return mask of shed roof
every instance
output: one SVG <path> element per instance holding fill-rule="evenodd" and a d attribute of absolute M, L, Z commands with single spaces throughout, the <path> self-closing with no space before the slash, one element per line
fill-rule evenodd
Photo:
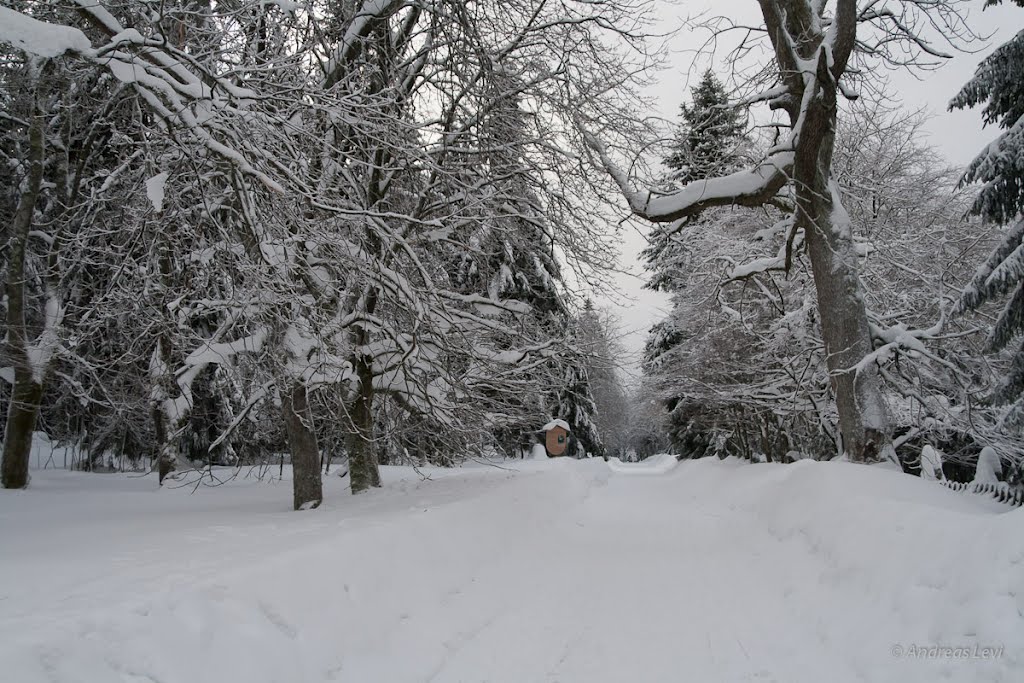
<path fill-rule="evenodd" d="M 551 421 L 542 427 L 542 431 L 546 432 L 551 430 L 557 427 L 562 427 L 566 432 L 571 432 L 569 424 L 563 420 L 559 419 L 556 419 Z"/>

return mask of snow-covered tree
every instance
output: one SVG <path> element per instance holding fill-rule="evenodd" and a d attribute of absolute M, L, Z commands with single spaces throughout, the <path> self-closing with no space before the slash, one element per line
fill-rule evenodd
<path fill-rule="evenodd" d="M 757 32 L 768 39 L 773 60 L 759 75 L 770 74 L 773 86 L 762 90 L 763 79 L 753 78 L 747 86 L 759 89 L 744 101 L 749 104 L 763 102 L 786 117 L 779 136 L 760 161 L 743 171 L 692 182 L 672 191 L 638 190 L 613 156 L 609 140 L 616 142 L 616 131 L 595 126 L 588 140 L 597 160 L 617 183 L 635 215 L 656 223 L 675 223 L 715 206 L 783 206 L 790 214 L 781 262 L 789 267 L 795 242 L 800 235 L 813 272 L 818 315 L 839 421 L 843 452 L 856 461 L 872 461 L 892 454 L 892 420 L 872 354 L 873 344 L 850 222 L 835 181 L 832 164 L 840 95 L 855 97 L 855 85 L 869 78 L 874 64 L 908 65 L 943 57 L 925 33 L 937 27 L 938 39 L 953 42 L 964 36 L 963 21 L 952 2 L 900 2 L 882 6 L 850 0 L 761 0 L 762 23 Z"/>
<path fill-rule="evenodd" d="M 990 301 L 1010 295 L 988 338 L 988 351 L 995 352 L 1003 350 L 1020 338 L 1024 324 L 1024 220 L 1021 216 L 1024 211 L 1024 32 L 1019 32 L 980 63 L 974 76 L 951 102 L 951 109 L 984 105 L 983 116 L 986 124 L 995 124 L 1004 130 L 971 163 L 963 176 L 962 183 L 982 183 L 970 212 L 986 220 L 1008 225 L 1000 243 L 979 267 L 960 301 L 960 311 L 973 310 Z M 993 397 L 997 403 L 1007 405 L 1006 423 L 1018 427 L 1024 417 L 1024 345 L 1014 352 L 1012 365 Z M 986 0 L 985 6 L 1000 4 L 1000 0 Z M 1013 0 L 1023 8 L 1024 0 Z"/>
<path fill-rule="evenodd" d="M 583 142 L 571 133 L 580 115 L 627 120 L 624 102 L 606 91 L 609 83 L 629 84 L 633 64 L 646 61 L 639 1 L 547 3 L 539 0 L 485 3 L 385 1 L 160 5 L 127 0 L 116 5 L 28 2 L 0 10 L 0 42 L 12 50 L 3 77 L 20 78 L 2 124 L 10 181 L 0 212 L 19 216 L 8 253 L 8 334 L 14 390 L 4 466 L 23 463 L 51 359 L 60 356 L 59 386 L 97 409 L 88 419 L 122 425 L 149 409 L 161 476 L 186 465 L 193 446 L 246 452 L 250 435 L 264 447 L 291 450 L 296 509 L 319 504 L 321 446 L 345 444 L 354 492 L 378 484 L 379 428 L 417 425 L 454 441 L 519 408 L 516 402 L 547 373 L 563 371 L 564 326 L 542 323 L 561 307 L 557 259 L 584 280 L 612 263 L 614 226 L 599 188 L 579 162 Z M 46 231 L 66 224 L 80 230 L 63 268 L 39 268 L 64 242 Z M 72 188 L 61 168 L 84 179 L 78 202 L 49 202 L 57 189 Z M 68 77 L 33 80 L 32 71 L 60 66 Z M 110 224 L 119 228 L 106 253 L 101 246 Z M 461 264 L 475 264 L 478 275 L 459 279 Z M 32 227 L 41 215 L 48 230 Z"/>
<path fill-rule="evenodd" d="M 922 136 L 923 116 L 869 102 L 846 106 L 836 139 L 834 171 L 839 192 L 850 216 L 872 331 L 875 355 L 893 413 L 896 451 L 909 464 L 916 460 L 923 442 L 942 447 L 953 460 L 969 460 L 989 435 L 985 412 L 977 410 L 975 395 L 983 389 L 988 372 L 973 356 L 973 337 L 983 320 L 947 321 L 945 315 L 968 276 L 970 259 L 991 244 L 993 229 L 962 217 L 971 199 L 969 192 L 950 193 L 957 177 Z M 745 208 L 722 214 L 714 232 L 680 230 L 680 241 L 687 251 L 686 269 L 680 269 L 670 315 L 651 332 L 644 372 L 669 407 L 670 435 L 681 453 L 690 455 L 719 451 L 748 456 L 759 453 L 770 459 L 785 459 L 791 450 L 826 458 L 835 452 L 836 422 L 810 278 L 800 240 L 795 242 L 792 268 L 784 271 L 785 222 L 774 225 Z"/>
<path fill-rule="evenodd" d="M 681 104 L 680 123 L 670 146 L 670 150 L 664 161 L 665 165 L 673 171 L 670 178 L 682 183 L 722 175 L 736 169 L 742 157 L 741 145 L 746 130 L 742 112 L 730 103 L 726 90 L 713 71 L 708 69 L 703 75 L 699 83 L 691 89 L 691 102 Z"/>
<path fill-rule="evenodd" d="M 586 368 L 595 408 L 594 421 L 606 455 L 621 455 L 626 451 L 629 428 L 630 402 L 622 380 L 623 369 L 621 360 L 626 353 L 618 339 L 620 326 L 615 317 L 605 310 L 598 309 L 588 297 L 579 316 L 578 330 L 573 342 L 583 353 L 582 361 Z"/>
<path fill-rule="evenodd" d="M 950 110 L 984 105 L 982 113 L 985 124 L 998 126 L 1004 131 L 972 161 L 963 177 L 963 183 L 982 183 L 971 212 L 994 222 L 1008 224 L 1018 217 L 1024 205 L 1024 105 L 1024 76 L 1024 34 L 1018 32 L 1014 37 L 996 49 L 979 64 L 975 74 L 950 103 Z M 985 7 L 1001 4 L 1003 0 L 985 0 Z M 1024 0 L 1010 0 L 1023 8 Z"/>
<path fill-rule="evenodd" d="M 561 419 L 570 425 L 571 437 L 575 447 L 577 457 L 582 457 L 588 454 L 598 456 L 604 456 L 604 447 L 595 419 L 597 415 L 597 407 L 593 396 L 590 379 L 581 357 L 573 363 L 571 357 L 563 369 L 551 409 L 552 418 Z"/>

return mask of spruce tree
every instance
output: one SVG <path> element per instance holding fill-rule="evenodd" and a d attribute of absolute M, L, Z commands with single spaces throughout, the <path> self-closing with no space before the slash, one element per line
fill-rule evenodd
<path fill-rule="evenodd" d="M 597 456 L 604 456 L 604 446 L 594 420 L 597 409 L 591 389 L 590 380 L 586 366 L 582 363 L 566 363 L 562 383 L 556 395 L 556 403 L 552 411 L 553 417 L 564 420 L 570 425 L 570 431 L 576 447 L 574 456 L 584 458 L 587 453 Z"/>
<path fill-rule="evenodd" d="M 668 181 L 683 184 L 728 173 L 740 165 L 741 159 L 739 151 L 745 141 L 743 112 L 733 107 L 723 86 L 711 70 L 707 70 L 699 83 L 691 91 L 692 103 L 681 105 L 681 120 L 664 163 L 671 171 Z M 650 245 L 641 253 L 652 276 L 645 286 L 650 289 L 671 292 L 686 286 L 687 252 L 682 234 L 684 225 L 670 223 L 656 226 L 652 231 L 649 239 Z M 721 210 L 710 210 L 707 214 L 686 222 L 708 225 Z"/>
<path fill-rule="evenodd" d="M 590 327 L 596 315 L 592 301 L 587 299 L 581 314 L 572 318 L 567 336 L 577 342 L 568 348 L 566 354 L 559 359 L 559 371 L 555 379 L 554 391 L 548 396 L 549 413 L 553 419 L 561 419 L 569 424 L 572 437 L 569 454 L 579 458 L 589 454 L 603 457 L 605 450 L 597 423 L 598 408 L 594 395 L 594 382 L 591 373 L 594 369 L 594 355 L 589 343 L 592 339 Z"/>
<path fill-rule="evenodd" d="M 988 351 L 995 352 L 1004 349 L 1024 331 L 1024 220 L 1021 216 L 1024 211 L 1024 31 L 1021 31 L 982 61 L 972 78 L 951 102 L 950 110 L 984 105 L 983 114 L 985 124 L 997 124 L 1003 131 L 996 140 L 986 146 L 969 166 L 962 179 L 963 184 L 978 182 L 983 184 L 970 211 L 985 220 L 1006 224 L 1016 222 L 1008 229 L 1002 242 L 979 268 L 960 299 L 960 310 L 973 310 L 990 300 L 1012 293 L 994 326 L 988 340 Z M 1017 349 L 1009 372 L 993 396 L 996 403 L 1012 405 L 1007 418 L 1018 423 L 1024 415 L 1024 344 Z M 986 6 L 1000 4 L 1002 0 L 986 0 Z M 1024 0 L 1012 0 L 1023 8 Z"/>
<path fill-rule="evenodd" d="M 665 165 L 673 170 L 672 179 L 684 183 L 725 174 L 732 170 L 739 160 L 738 145 L 742 138 L 744 126 L 742 112 L 732 107 L 725 89 L 710 68 L 704 74 L 699 84 L 691 90 L 692 103 L 681 105 L 681 122 L 668 156 L 664 160 Z"/>

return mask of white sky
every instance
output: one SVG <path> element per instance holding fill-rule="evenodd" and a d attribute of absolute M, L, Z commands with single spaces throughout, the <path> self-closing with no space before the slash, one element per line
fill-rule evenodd
<path fill-rule="evenodd" d="M 983 10 L 983 0 L 974 0 L 970 5 L 969 24 L 981 35 L 993 34 L 986 44 L 976 45 L 977 53 L 958 53 L 939 70 L 914 76 L 907 72 L 892 72 L 887 75 L 892 89 L 909 109 L 924 107 L 934 116 L 926 127 L 932 142 L 953 165 L 965 165 L 997 133 L 992 129 L 983 130 L 979 109 L 947 113 L 947 103 L 971 76 L 981 59 L 1024 27 L 1024 11 L 1011 3 Z M 622 341 L 629 355 L 624 364 L 632 371 L 636 371 L 649 327 L 667 313 L 668 296 L 642 289 L 643 268 L 638 255 L 647 242 L 644 234 L 628 228 L 622 243 L 621 265 L 633 275 L 621 274 L 614 279 L 621 293 L 617 301 L 606 300 L 605 304 L 619 318 L 625 335 Z M 703 36 L 683 31 L 668 45 L 672 53 L 669 66 L 648 92 L 657 102 L 661 117 L 676 121 L 681 103 L 689 98 L 689 88 L 708 65 L 703 61 L 693 70 L 694 51 L 703 41 Z M 681 25 L 684 19 L 704 12 L 724 15 L 749 23 L 761 21 L 756 0 L 698 0 L 690 2 L 672 2 L 661 0 L 658 7 L 659 16 L 666 29 Z M 643 224 L 640 229 L 645 233 L 649 226 Z"/>

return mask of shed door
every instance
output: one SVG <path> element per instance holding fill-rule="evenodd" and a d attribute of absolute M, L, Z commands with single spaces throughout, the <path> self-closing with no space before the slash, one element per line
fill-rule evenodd
<path fill-rule="evenodd" d="M 550 456 L 560 456 L 565 452 L 568 442 L 568 433 L 563 427 L 556 426 L 546 433 L 546 448 Z"/>

